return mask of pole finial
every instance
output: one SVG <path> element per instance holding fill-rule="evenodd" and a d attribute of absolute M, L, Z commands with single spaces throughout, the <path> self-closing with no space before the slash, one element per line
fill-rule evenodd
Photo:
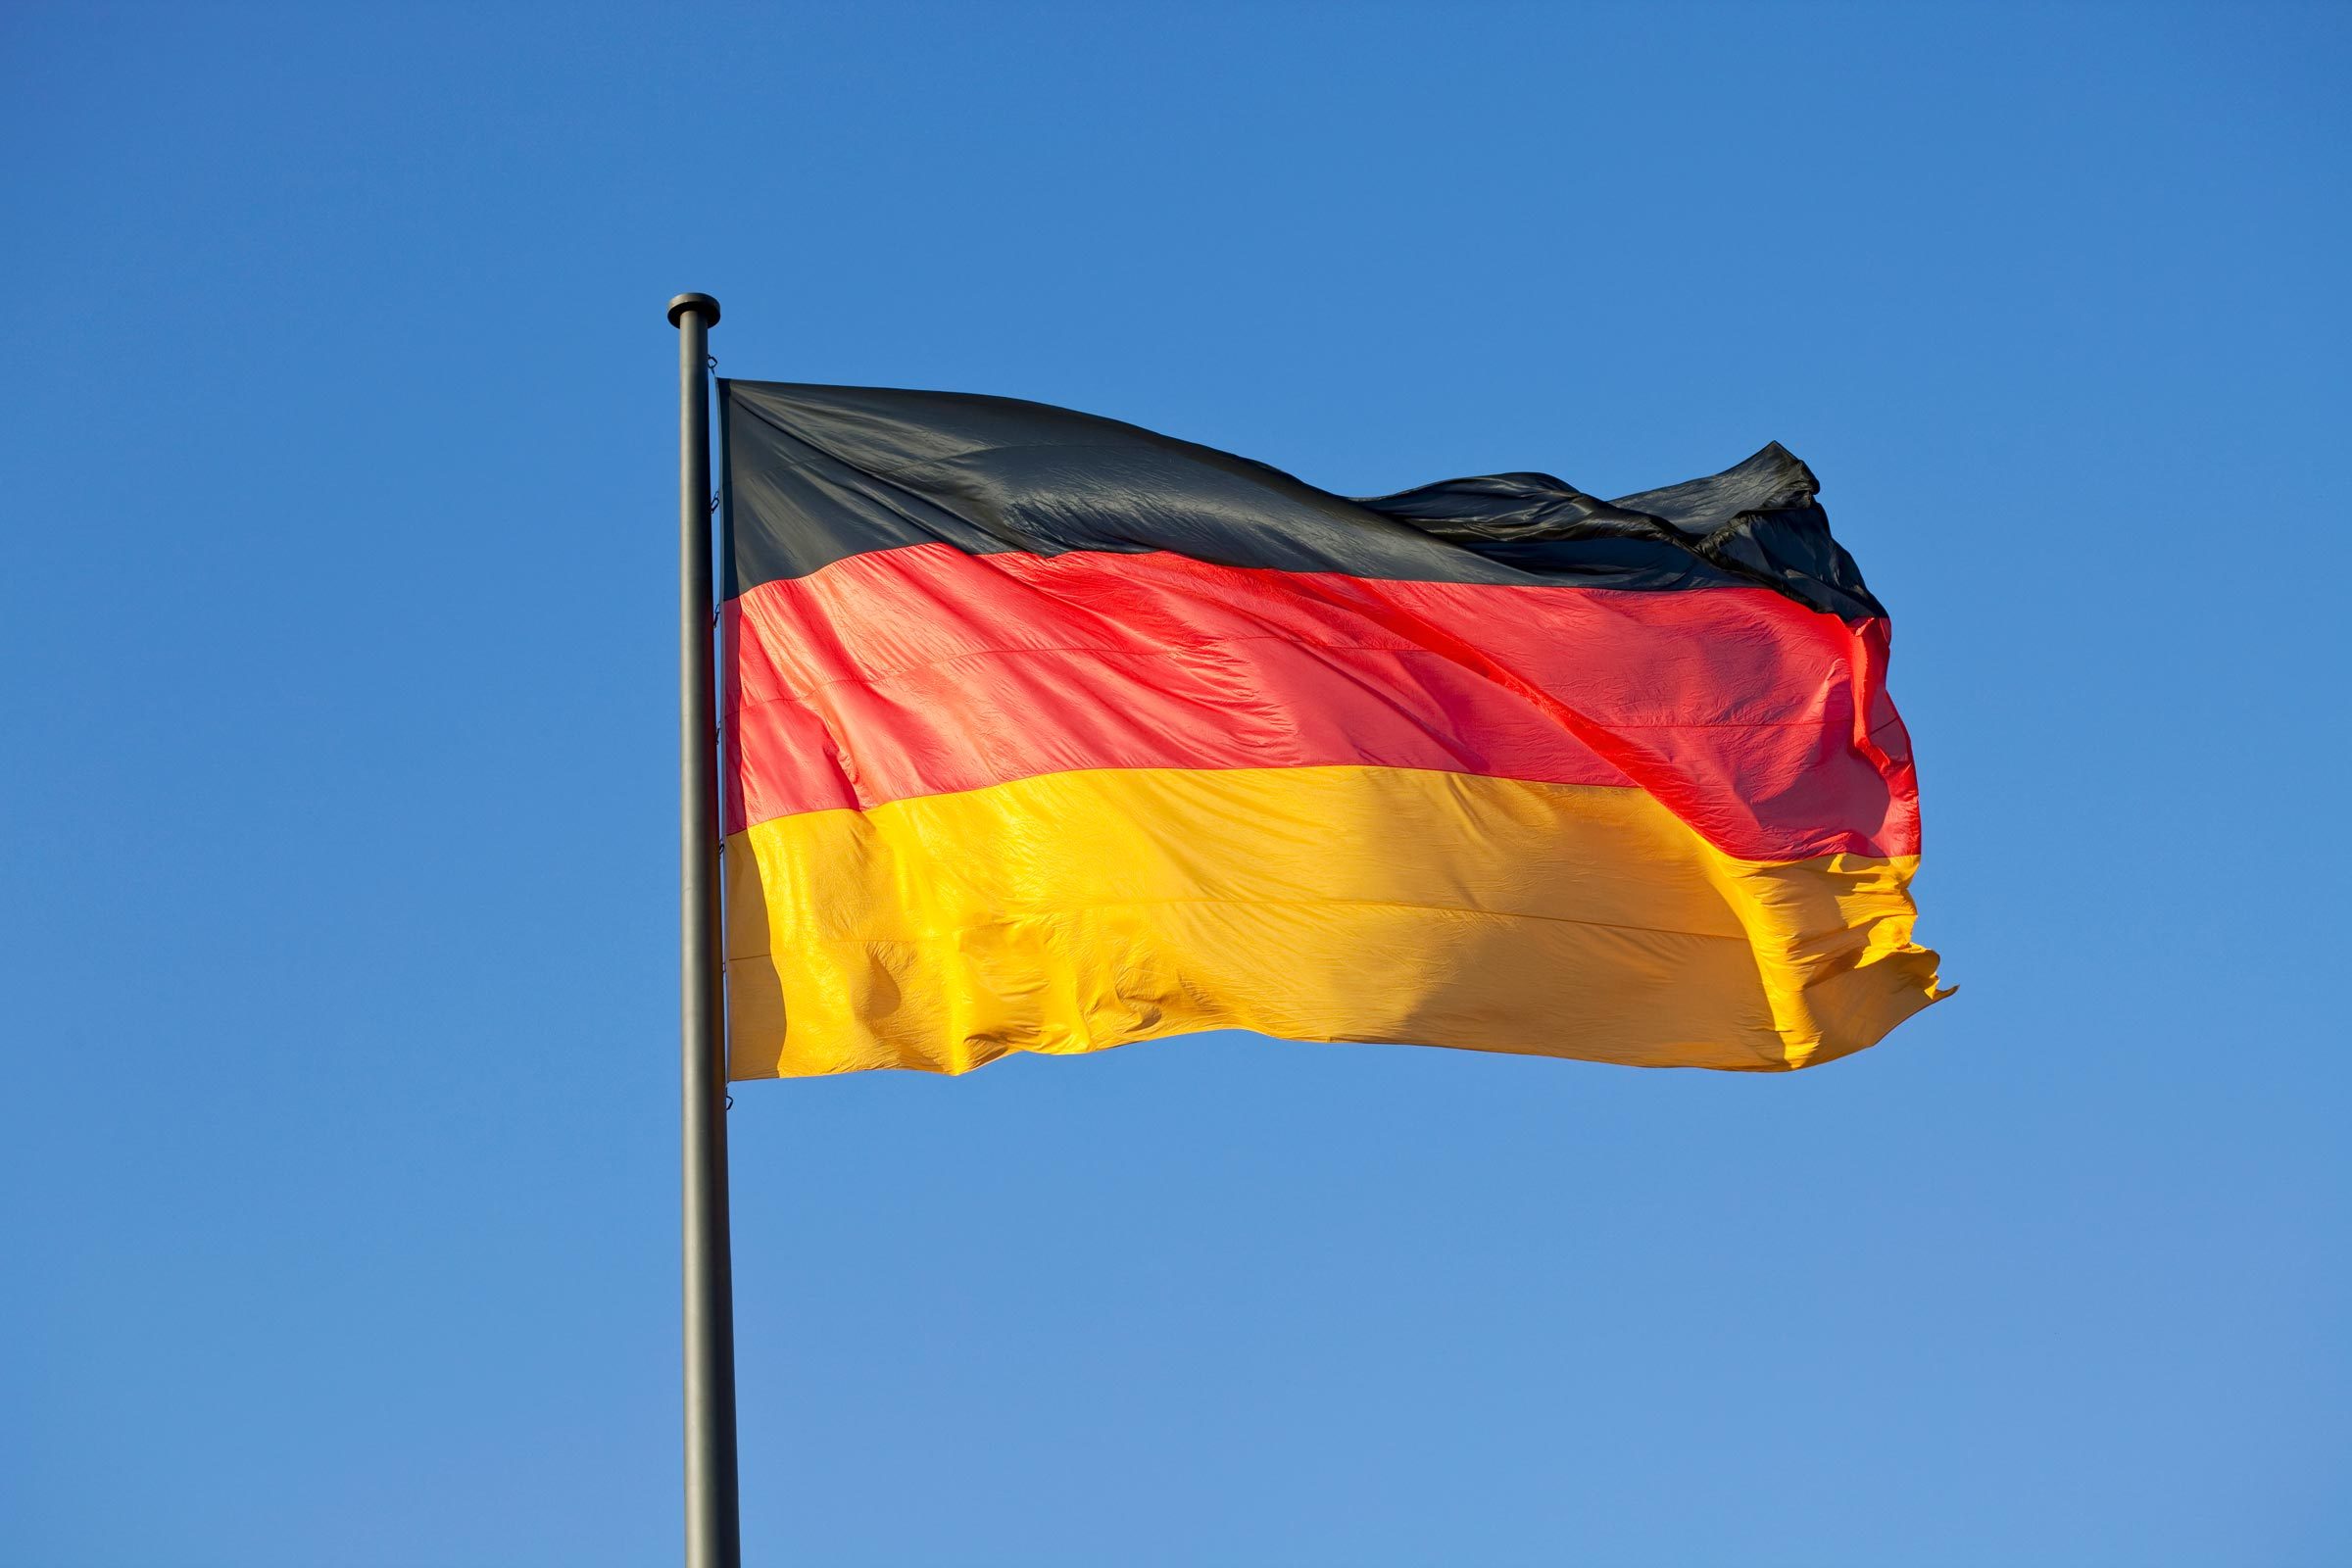
<path fill-rule="evenodd" d="M 719 304 L 712 296 L 697 292 L 680 293 L 669 301 L 666 310 L 668 319 L 673 326 L 678 325 L 682 315 L 689 310 L 697 311 L 703 318 L 706 328 L 716 324 L 720 318 Z"/>

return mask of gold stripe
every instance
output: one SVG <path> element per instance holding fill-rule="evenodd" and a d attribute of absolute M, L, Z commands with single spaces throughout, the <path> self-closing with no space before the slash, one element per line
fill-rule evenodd
<path fill-rule="evenodd" d="M 1289 1039 L 1415 1043 L 1640 1064 L 1780 1070 L 1862 1050 L 1936 997 L 1936 955 L 1911 944 L 1910 858 L 1834 856 L 1776 865 L 1721 855 L 1642 791 L 1361 766 L 1254 770 L 1094 770 L 1053 774 L 961 793 L 780 817 L 728 839 L 727 866 L 731 1077 L 743 1079 L 901 1067 L 959 1073 L 1014 1051 L 1072 1054 L 1206 1029 L 1241 1028 Z"/>

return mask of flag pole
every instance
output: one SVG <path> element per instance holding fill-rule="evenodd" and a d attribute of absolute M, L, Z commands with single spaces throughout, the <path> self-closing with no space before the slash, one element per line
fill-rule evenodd
<path fill-rule="evenodd" d="M 687 1568 L 739 1568 L 740 1556 L 721 981 L 718 951 L 719 892 L 710 482 L 707 333 L 719 319 L 718 301 L 703 293 L 682 293 L 668 302 L 667 317 L 680 335 L 680 642 L 682 1209 L 685 1537 Z"/>

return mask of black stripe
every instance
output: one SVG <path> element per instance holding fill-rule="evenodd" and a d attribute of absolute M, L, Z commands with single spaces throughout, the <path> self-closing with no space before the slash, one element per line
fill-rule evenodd
<path fill-rule="evenodd" d="M 1267 466 L 1124 423 L 1041 404 L 980 395 L 722 380 L 724 468 L 733 537 L 727 593 L 810 572 L 856 553 L 940 541 L 970 553 L 1169 552 L 1227 565 L 1387 578 L 1659 590 L 1730 586 L 1767 586 L 1816 610 L 1849 618 L 1883 615 L 1850 557 L 1832 538 L 1810 470 L 1777 443 L 1713 477 L 1604 503 L 1541 472 L 1458 479 L 1380 498 L 1350 499 L 1326 493 Z"/>

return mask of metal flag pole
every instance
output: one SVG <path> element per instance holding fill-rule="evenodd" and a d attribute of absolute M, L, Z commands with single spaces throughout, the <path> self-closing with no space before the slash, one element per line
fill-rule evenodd
<path fill-rule="evenodd" d="M 718 951 L 719 892 L 710 482 L 707 333 L 719 319 L 719 303 L 706 294 L 684 292 L 667 303 L 667 318 L 680 334 L 680 712 L 682 1007 L 683 1348 L 686 1568 L 740 1568 L 740 1549 L 721 978 Z"/>

